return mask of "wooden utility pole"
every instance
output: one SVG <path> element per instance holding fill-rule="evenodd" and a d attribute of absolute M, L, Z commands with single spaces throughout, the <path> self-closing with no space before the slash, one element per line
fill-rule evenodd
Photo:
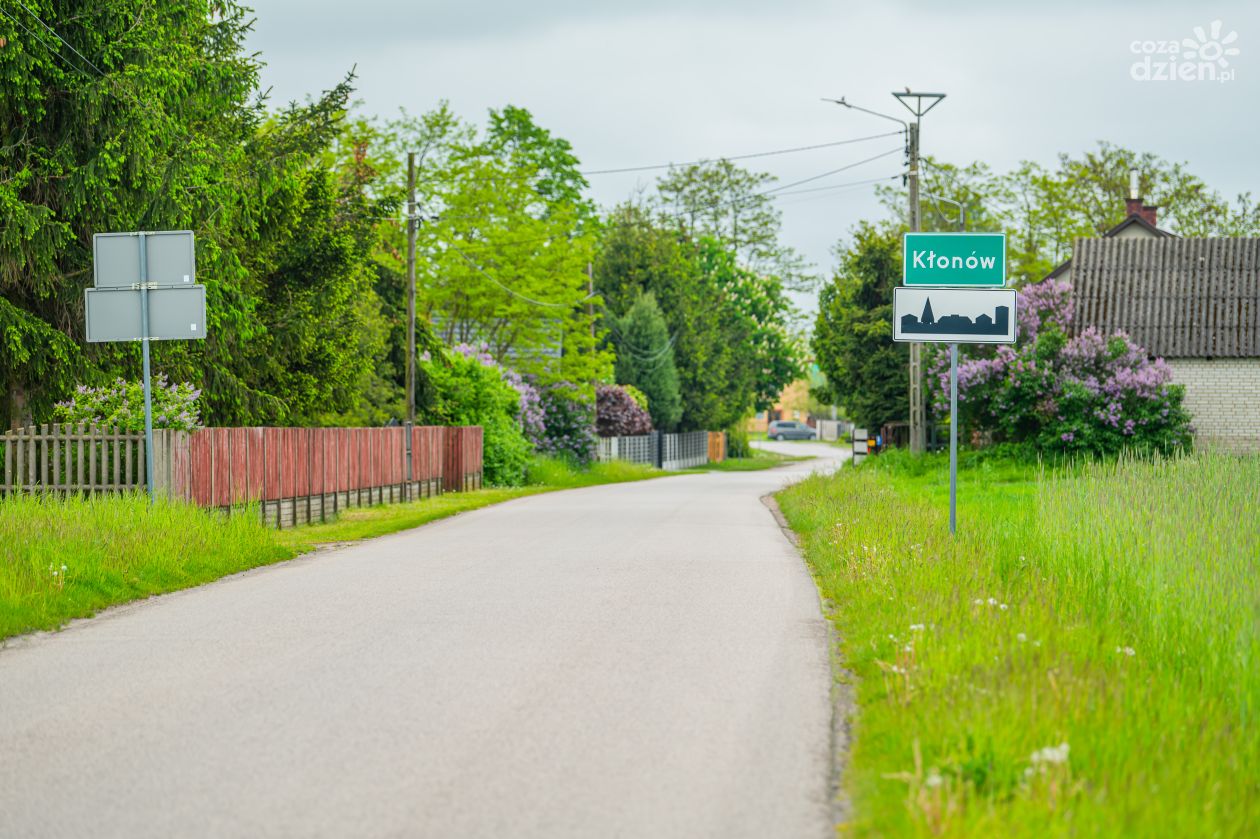
<path fill-rule="evenodd" d="M 416 369 L 416 337 L 415 333 L 416 317 L 416 251 L 417 233 L 415 152 L 408 152 L 408 189 L 409 195 L 407 217 L 407 266 L 408 286 L 407 325 L 408 344 L 406 370 L 407 423 L 415 424 L 416 401 L 415 397 Z"/>
<path fill-rule="evenodd" d="M 596 336 L 596 331 L 594 315 L 594 305 L 592 300 L 593 296 L 593 264 L 588 261 L 587 269 L 588 285 L 588 301 L 587 310 L 589 321 L 590 335 L 593 340 Z"/>
<path fill-rule="evenodd" d="M 921 343 L 911 343 L 909 349 L 909 398 L 910 448 L 913 453 L 923 453 L 926 447 L 926 418 L 923 401 Z M 915 121 L 908 125 L 909 170 L 908 175 L 908 197 L 909 201 L 908 228 L 909 232 L 918 232 L 921 228 L 919 192 L 919 121 L 917 115 Z"/>
<path fill-rule="evenodd" d="M 914 92 L 907 87 L 903 92 L 893 92 L 894 97 L 914 115 L 914 121 L 907 124 L 909 165 L 907 182 L 909 203 L 908 222 L 908 231 L 915 232 L 921 231 L 920 196 L 920 119 L 946 96 L 942 93 Z M 913 453 L 923 453 L 926 449 L 926 414 L 923 393 L 922 348 L 920 343 L 911 343 L 909 351 L 909 395 L 910 447 Z"/>
<path fill-rule="evenodd" d="M 825 100 L 845 107 L 896 122 L 902 125 L 907 133 L 908 179 L 908 231 L 920 232 L 921 224 L 919 200 L 920 196 L 920 119 L 946 96 L 942 93 L 914 92 L 907 87 L 904 91 L 893 92 L 893 96 L 914 115 L 914 121 L 910 124 L 898 118 L 849 103 L 845 98 Z M 926 418 L 923 394 L 921 347 L 919 343 L 911 343 L 909 350 L 909 399 L 910 447 L 913 452 L 920 453 L 926 450 Z"/>

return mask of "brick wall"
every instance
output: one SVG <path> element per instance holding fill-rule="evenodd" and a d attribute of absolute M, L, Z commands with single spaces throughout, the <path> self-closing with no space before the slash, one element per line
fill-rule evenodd
<path fill-rule="evenodd" d="M 1215 445 L 1228 450 L 1260 452 L 1260 358 L 1232 359 L 1169 359 L 1174 382 L 1185 385 L 1185 406 L 1192 416 L 1196 432 L 1196 444 Z"/>

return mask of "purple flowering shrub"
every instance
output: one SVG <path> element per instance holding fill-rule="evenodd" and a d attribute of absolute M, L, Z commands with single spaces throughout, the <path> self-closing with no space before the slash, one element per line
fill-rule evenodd
<path fill-rule="evenodd" d="M 639 404 L 632 394 L 624 386 L 599 384 L 596 388 L 596 432 L 601 437 L 631 436 L 649 434 L 652 430 L 651 417 L 647 410 Z"/>
<path fill-rule="evenodd" d="M 594 431 L 595 421 L 594 405 L 578 386 L 566 381 L 540 386 L 495 360 L 484 344 L 477 346 L 462 343 L 451 348 L 453 355 L 477 362 L 483 368 L 496 371 L 502 379 L 518 396 L 514 417 L 524 437 L 538 453 L 564 458 L 578 464 L 584 464 L 593 459 L 598 440 Z"/>
<path fill-rule="evenodd" d="M 1070 283 L 1051 280 L 1021 290 L 1018 311 L 1019 343 L 985 352 L 975 347 L 975 356 L 959 360 L 959 408 L 963 425 L 973 429 L 991 431 L 997 440 L 1029 444 L 1048 452 L 1110 454 L 1126 449 L 1167 451 L 1189 445 L 1191 437 L 1190 417 L 1182 405 L 1183 387 L 1171 383 L 1171 371 L 1163 359 L 1149 360 L 1145 351 L 1121 332 L 1107 337 L 1092 327 L 1068 338 L 1072 312 Z M 948 413 L 949 395 L 948 356 L 939 351 L 932 364 L 933 401 L 938 415 Z"/>
<path fill-rule="evenodd" d="M 497 486 L 516 486 L 524 483 L 526 466 L 534 448 L 524 435 L 520 419 L 522 399 L 520 392 L 511 386 L 501 367 L 490 358 L 467 346 L 460 346 L 445 354 L 445 363 L 424 358 L 428 391 L 425 398 L 424 421 L 444 425 L 480 425 L 483 429 L 483 477 L 487 484 Z"/>
<path fill-rule="evenodd" d="M 142 431 L 144 427 L 144 408 L 143 385 L 141 381 L 128 381 L 118 377 L 112 384 L 96 388 L 79 385 L 71 399 L 55 404 L 54 421 L 61 423 L 94 425 L 104 427 L 116 427 L 130 431 Z M 188 382 L 169 384 L 164 374 L 158 373 L 151 378 L 153 427 L 189 431 L 200 426 L 200 415 L 198 401 L 201 391 Z"/>
<path fill-rule="evenodd" d="M 468 358 L 477 360 L 482 366 L 498 370 L 504 381 L 516 391 L 519 397 L 519 411 L 517 416 L 526 439 L 537 448 L 545 437 L 543 407 L 538 389 L 513 369 L 500 365 L 490 354 L 485 344 L 476 347 L 462 342 L 451 349 L 452 351 Z"/>
<path fill-rule="evenodd" d="M 544 438 L 538 445 L 539 452 L 564 459 L 577 465 L 584 465 L 594 458 L 598 442 L 595 430 L 595 406 L 576 384 L 568 382 L 556 382 L 540 388 L 545 430 Z"/>

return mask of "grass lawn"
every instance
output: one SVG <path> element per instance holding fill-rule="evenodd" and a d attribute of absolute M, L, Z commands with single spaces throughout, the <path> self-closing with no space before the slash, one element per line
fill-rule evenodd
<path fill-rule="evenodd" d="M 1260 459 L 1205 454 L 1171 460 L 1088 465 L 1052 470 L 1009 462 L 976 460 L 960 472 L 959 535 L 948 536 L 946 457 L 906 458 L 898 454 L 804 481 L 778 495 L 781 507 L 796 531 L 841 636 L 844 664 L 856 677 L 857 716 L 846 781 L 854 813 L 842 836 L 1252 836 L 1260 824 Z"/>
<path fill-rule="evenodd" d="M 788 463 L 811 459 L 810 456 L 795 456 L 759 449 L 752 449 L 752 457 L 735 457 L 729 458 L 719 463 L 711 463 L 687 471 L 696 472 L 720 471 L 727 472 L 757 471 L 776 467 Z"/>
<path fill-rule="evenodd" d="M 227 517 L 182 504 L 160 504 L 150 509 L 145 495 L 133 494 L 66 499 L 34 496 L 11 496 L 0 500 L 0 529 L 3 535 L 3 561 L 0 565 L 0 638 L 40 629 L 56 629 L 72 618 L 89 616 L 108 606 L 208 582 L 228 574 L 290 558 L 295 554 L 253 516 Z"/>
<path fill-rule="evenodd" d="M 420 526 L 432 521 L 520 497 L 559 490 L 661 477 L 671 474 L 648 466 L 621 461 L 595 463 L 584 469 L 574 469 L 561 461 L 537 457 L 527 470 L 527 485 L 519 487 L 494 487 L 469 492 L 451 493 L 424 500 L 401 504 L 390 504 L 347 510 L 332 522 L 315 524 L 279 531 L 279 541 L 297 552 L 309 551 L 323 544 L 370 538 Z"/>
<path fill-rule="evenodd" d="M 0 567 L 0 639 L 32 631 L 55 629 L 75 618 L 88 617 L 109 606 L 209 582 L 229 574 L 292 558 L 323 543 L 364 539 L 422 525 L 433 520 L 531 494 L 608 483 L 647 479 L 671 474 L 645 466 L 623 462 L 599 463 L 582 470 L 540 457 L 529 466 L 528 486 L 441 495 L 424 501 L 349 510 L 336 521 L 280 531 L 262 525 L 255 514 L 228 516 L 183 504 L 159 504 L 150 509 L 143 494 L 72 498 L 13 496 L 0 499 L 0 537 L 3 552 Z"/>

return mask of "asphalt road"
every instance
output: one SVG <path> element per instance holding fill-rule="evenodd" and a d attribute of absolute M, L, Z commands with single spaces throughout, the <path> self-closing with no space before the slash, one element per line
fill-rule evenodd
<path fill-rule="evenodd" d="M 57 633 L 20 638 L 0 651 L 0 837 L 822 837 L 831 835 L 828 800 L 830 702 L 827 628 L 807 569 L 758 498 L 827 463 L 812 461 L 766 472 L 705 474 L 524 498 L 367 543 L 320 553 L 117 610 Z M 839 448 L 792 443 L 769 446 L 836 459 Z"/>

